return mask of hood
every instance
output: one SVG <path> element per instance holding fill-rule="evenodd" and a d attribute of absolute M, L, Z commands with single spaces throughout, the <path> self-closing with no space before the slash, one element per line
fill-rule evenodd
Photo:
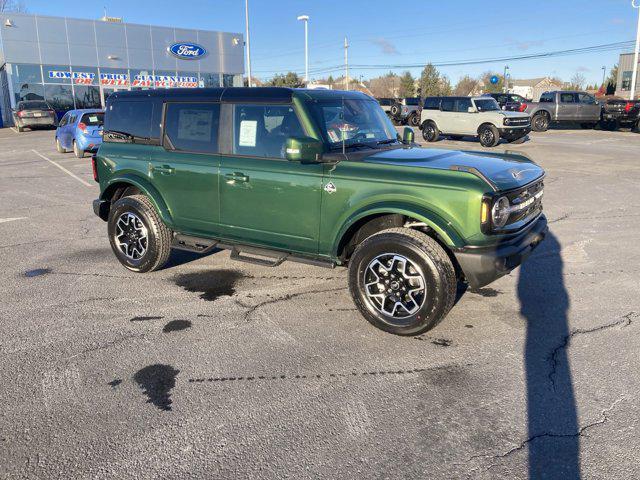
<path fill-rule="evenodd" d="M 530 116 L 526 113 L 522 112 L 510 111 L 501 111 L 501 112 L 505 117 L 512 118 L 517 118 L 528 117 Z"/>
<path fill-rule="evenodd" d="M 429 168 L 434 169 L 468 171 L 482 178 L 496 191 L 513 189 L 529 183 L 543 176 L 545 171 L 531 160 L 522 155 L 513 152 L 505 153 L 472 152 L 466 151 L 413 147 L 380 151 L 367 156 L 361 160 L 367 163 L 374 163 L 419 168 Z"/>

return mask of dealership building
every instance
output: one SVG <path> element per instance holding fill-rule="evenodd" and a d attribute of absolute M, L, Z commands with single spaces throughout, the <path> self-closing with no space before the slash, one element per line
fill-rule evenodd
<path fill-rule="evenodd" d="M 0 13 L 0 116 L 5 126 L 12 125 L 11 110 L 20 100 L 46 100 L 59 114 L 74 108 L 103 108 L 107 96 L 115 91 L 177 87 L 192 88 L 242 85 L 244 69 L 244 43 L 243 34 L 124 23 L 118 19 L 108 18 L 93 20 L 10 13 Z"/>
<path fill-rule="evenodd" d="M 629 98 L 631 91 L 631 86 L 634 58 L 634 53 L 628 53 L 626 54 L 621 54 L 619 58 L 616 89 L 615 94 L 624 98 Z M 634 98 L 640 98 L 640 80 L 637 80 L 635 85 Z M 640 67 L 640 60 L 638 66 Z M 640 76 L 640 68 L 639 73 L 638 76 Z"/>

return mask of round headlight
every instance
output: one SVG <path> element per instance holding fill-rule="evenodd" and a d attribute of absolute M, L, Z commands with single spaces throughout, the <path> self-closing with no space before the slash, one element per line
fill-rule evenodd
<path fill-rule="evenodd" d="M 510 213 L 510 205 L 509 201 L 507 197 L 500 197 L 494 204 L 492 208 L 492 222 L 495 227 L 501 228 L 505 226 L 508 220 Z"/>

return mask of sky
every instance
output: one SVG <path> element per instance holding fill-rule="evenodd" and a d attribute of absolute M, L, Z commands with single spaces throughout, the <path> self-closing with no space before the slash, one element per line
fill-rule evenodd
<path fill-rule="evenodd" d="M 399 73 L 407 69 L 417 76 L 422 68 L 403 66 L 485 59 L 493 60 L 487 64 L 437 67 L 454 83 L 463 75 L 477 76 L 488 70 L 502 72 L 506 63 L 512 78 L 557 76 L 568 82 L 575 73 L 581 73 L 589 84 L 601 83 L 604 65 L 609 70 L 618 60 L 619 53 L 632 51 L 634 46 L 557 57 L 508 61 L 497 59 L 635 40 L 638 11 L 632 8 L 630 0 L 590 0 L 586 1 L 548 0 L 509 1 L 445 0 L 424 0 L 420 2 L 402 2 L 391 0 L 249 0 L 251 55 L 253 75 L 266 80 L 277 73 L 295 71 L 304 75 L 304 26 L 296 18 L 300 15 L 309 15 L 309 58 L 311 79 L 343 75 L 345 35 L 349 40 L 349 60 L 351 77 L 371 78 L 392 70 Z M 30 13 L 86 18 L 100 18 L 105 6 L 109 16 L 123 17 L 126 22 L 245 33 L 244 0 L 185 0 L 181 2 L 160 0 L 104 0 L 100 2 L 68 2 L 45 0 L 22 0 Z"/>

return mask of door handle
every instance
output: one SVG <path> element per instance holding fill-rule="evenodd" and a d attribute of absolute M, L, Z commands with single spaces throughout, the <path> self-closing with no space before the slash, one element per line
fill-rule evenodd
<path fill-rule="evenodd" d="M 248 176 L 241 172 L 232 172 L 234 173 L 229 173 L 225 174 L 226 183 L 230 184 L 239 183 L 245 183 L 249 182 L 249 176 Z"/>
<path fill-rule="evenodd" d="M 170 175 L 175 173 L 175 168 L 172 167 L 168 165 L 164 165 L 160 166 L 153 166 L 151 171 L 159 173 L 163 175 Z"/>

